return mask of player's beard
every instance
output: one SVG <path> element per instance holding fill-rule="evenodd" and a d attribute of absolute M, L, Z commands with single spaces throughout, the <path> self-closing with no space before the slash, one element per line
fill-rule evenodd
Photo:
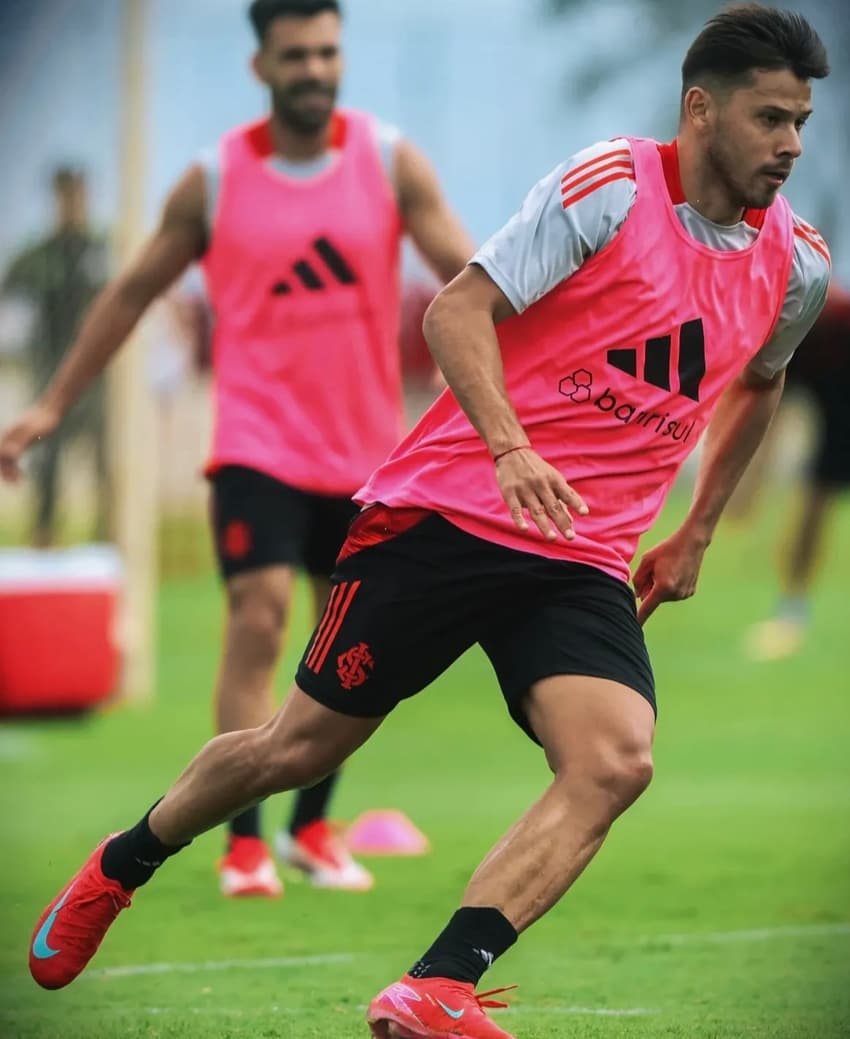
<path fill-rule="evenodd" d="M 329 124 L 337 94 L 337 87 L 316 81 L 297 84 L 286 89 L 273 89 L 272 94 L 272 103 L 275 117 L 296 133 L 310 135 L 321 132 Z M 320 91 L 329 101 L 327 108 L 305 109 L 298 105 L 299 98 L 308 90 Z"/>
<path fill-rule="evenodd" d="M 722 143 L 725 137 L 720 129 L 708 146 L 707 157 L 714 176 L 724 188 L 733 207 L 742 209 L 763 209 L 769 207 L 775 198 L 776 191 L 768 188 L 759 188 L 756 183 L 745 184 L 734 172 L 744 166 L 744 160 L 738 161 L 729 148 Z M 753 173 L 753 179 L 757 174 Z"/>

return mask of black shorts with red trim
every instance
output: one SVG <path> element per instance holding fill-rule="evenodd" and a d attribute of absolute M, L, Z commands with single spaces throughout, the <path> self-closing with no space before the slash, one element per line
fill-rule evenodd
<path fill-rule="evenodd" d="M 211 515 L 215 547 L 221 574 L 226 578 L 268 566 L 287 565 L 303 570 L 312 576 L 330 577 L 352 520 L 358 513 L 358 507 L 347 497 L 326 496 L 303 491 L 288 485 L 265 473 L 246 467 L 228 465 L 212 474 Z"/>
<path fill-rule="evenodd" d="M 479 643 L 492 663 L 511 716 L 535 740 L 525 713 L 525 698 L 533 683 L 557 675 L 580 675 L 610 679 L 632 688 L 656 708 L 654 679 L 632 591 L 625 583 L 593 567 L 511 550 L 465 533 L 439 515 L 415 509 L 388 509 L 379 505 L 365 510 L 352 524 L 332 579 L 332 595 L 298 668 L 297 683 L 312 698 L 331 709 L 354 717 L 382 717 L 430 684 L 470 647 Z"/>

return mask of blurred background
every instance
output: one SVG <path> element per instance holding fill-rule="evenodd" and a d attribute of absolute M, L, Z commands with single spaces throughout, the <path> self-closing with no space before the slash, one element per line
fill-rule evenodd
<path fill-rule="evenodd" d="M 119 797 L 138 799 L 153 781 L 156 790 L 209 729 L 208 707 L 221 607 L 204 510 L 208 496 L 201 473 L 211 424 L 204 327 L 197 304 L 204 287 L 190 274 L 143 324 L 125 362 L 77 408 L 57 451 L 36 453 L 21 485 L 0 484 L 0 810 L 15 814 L 22 800 L 42 808 L 51 802 L 58 827 L 69 824 L 81 849 L 113 823 Z M 659 910 L 650 930 L 712 932 L 765 924 L 826 930 L 799 940 L 807 946 L 813 974 L 800 978 L 782 961 L 739 964 L 755 988 L 785 976 L 790 1003 L 769 1012 L 819 1020 L 819 1037 L 850 1034 L 842 979 L 848 980 L 848 510 L 842 486 L 829 489 L 829 522 L 819 546 L 823 563 L 783 615 L 783 575 L 803 490 L 821 428 L 811 393 L 790 394 L 769 446 L 732 508 L 707 568 L 700 605 L 664 608 L 651 636 L 659 674 L 678 693 L 699 691 L 670 710 L 678 749 L 663 745 L 677 792 L 663 795 L 643 818 L 660 841 L 690 834 L 703 859 L 716 852 L 722 861 L 701 890 L 673 894 L 652 848 L 630 830 L 633 867 L 665 886 L 671 904 Z M 242 0 L 5 0 L 0 6 L 0 427 L 7 425 L 54 368 L 94 292 L 147 229 L 178 175 L 228 129 L 265 112 L 265 96 L 247 67 L 254 44 Z M 680 66 L 686 47 L 718 5 L 705 0 L 351 0 L 346 5 L 344 102 L 395 123 L 432 158 L 450 200 L 479 244 L 515 211 L 531 184 L 586 144 L 623 133 L 669 138 L 676 134 Z M 122 690 L 143 706 L 124 721 L 98 714 L 80 729 L 45 729 L 29 720 L 30 710 L 15 697 L 2 700 L 13 653 L 20 674 L 20 588 L 92 587 L 118 603 L 117 612 L 86 606 L 90 625 L 108 624 L 112 655 L 89 673 L 96 703 Z M 784 193 L 831 245 L 836 283 L 850 289 L 850 18 L 835 0 L 798 0 L 831 50 L 832 77 L 814 86 L 815 115 L 805 130 L 806 151 Z M 350 813 L 390 791 L 438 841 L 465 851 L 466 829 L 422 798 L 404 760 L 365 753 L 359 784 L 348 784 L 341 809 Z M 408 404 L 412 419 L 432 398 L 419 322 L 434 286 L 415 255 L 406 257 L 403 350 L 407 360 Z M 42 1011 L 19 996 L 11 965 L 0 988 L 10 1006 L 18 1007 L 11 1036 L 77 1035 L 70 1025 L 32 1026 Z M 650 927 L 593 891 L 582 921 L 589 934 L 610 909 L 629 934 Z M 24 880 L 5 907 L 22 927 L 46 889 L 35 897 Z M 463 676 L 473 704 L 492 681 L 476 657 Z M 490 757 L 465 764 L 448 755 L 445 784 L 465 783 Z M 733 1014 L 716 1031 L 629 1031 L 629 1035 L 743 1035 Z M 669 529 L 684 506 L 694 469 L 687 469 L 659 530 Z M 48 246 L 49 294 L 33 292 L 33 255 Z M 72 255 L 55 243 L 55 232 L 65 219 L 85 231 Z M 733 912 L 705 898 L 747 874 Z M 284 685 L 306 634 L 302 611 L 293 619 L 294 643 L 281 670 Z M 40 773 L 45 759 L 62 764 L 66 800 Z M 511 735 L 503 762 L 515 758 L 527 781 L 532 759 Z M 81 1035 L 110 1035 L 72 1003 Z M 162 740 L 162 756 L 135 755 L 136 739 Z M 76 792 L 97 790 L 97 809 L 78 815 Z M 773 889 L 760 873 L 767 846 L 777 870 Z M 72 646 L 57 651 L 52 680 L 59 683 Z M 16 848 L 41 837 L 21 820 Z M 802 1025 L 752 1035 L 805 1036 Z M 460 716 L 468 733 L 479 723 L 467 703 Z M 708 793 L 724 771 L 722 806 Z M 550 926 L 546 948 L 561 949 L 561 937 Z M 246 926 L 261 936 L 266 923 L 251 915 Z M 44 623 L 44 610 L 28 615 L 27 626 Z M 378 872 L 390 892 L 397 876 Z M 772 712 L 774 752 L 764 716 Z"/>

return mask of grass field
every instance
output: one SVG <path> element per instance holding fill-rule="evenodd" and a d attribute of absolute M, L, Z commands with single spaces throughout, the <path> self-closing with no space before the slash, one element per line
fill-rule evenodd
<path fill-rule="evenodd" d="M 104 833 L 135 821 L 208 734 L 220 606 L 212 577 L 175 580 L 162 586 L 160 684 L 153 707 L 117 710 L 83 720 L 0 727 L 0 807 L 3 823 L 3 893 L 0 902 L 0 1038 L 5 1039 L 304 1039 L 364 1037 L 363 1005 L 410 964 L 454 909 L 470 870 L 495 838 L 537 796 L 548 778 L 538 753 L 508 721 L 484 658 L 473 652 L 429 691 L 402 708 L 350 766 L 336 802 L 336 815 L 348 819 L 367 807 L 402 807 L 432 838 L 433 853 L 419 860 L 374 862 L 379 886 L 369 895 L 322 893 L 291 883 L 282 902 L 225 903 L 217 893 L 213 865 L 222 843 L 219 833 L 200 839 L 162 872 L 110 934 L 90 973 L 62 993 L 42 993 L 27 976 L 26 953 L 30 928 L 43 905 Z M 661 702 L 656 780 L 645 798 L 618 825 L 601 855 L 563 903 L 490 972 L 487 987 L 519 982 L 513 1008 L 498 1020 L 521 1039 L 835 1039 L 850 1035 L 850 633 L 848 622 L 850 508 L 841 513 L 833 559 L 820 588 L 811 639 L 798 658 L 776 665 L 751 665 L 740 651 L 741 632 L 771 606 L 773 538 L 787 503 L 776 500 L 754 530 L 725 533 L 713 547 L 696 600 L 659 611 L 649 630 Z M 306 634 L 304 612 L 297 612 L 282 681 L 290 674 Z M 281 820 L 289 802 L 282 798 L 267 811 L 267 828 Z"/>

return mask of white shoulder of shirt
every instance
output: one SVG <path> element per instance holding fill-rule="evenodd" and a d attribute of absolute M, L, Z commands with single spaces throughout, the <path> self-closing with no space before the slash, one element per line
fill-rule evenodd
<path fill-rule="evenodd" d="M 817 230 L 794 213 L 793 218 L 794 250 L 786 295 L 777 325 L 771 337 L 749 364 L 749 369 L 764 378 L 771 379 L 787 366 L 798 346 L 814 324 L 824 305 L 831 274 L 831 261 L 828 246 Z"/>
<path fill-rule="evenodd" d="M 519 314 L 582 266 L 586 259 L 605 248 L 617 233 L 631 210 L 636 194 L 635 178 L 630 143 L 619 138 L 594 144 L 561 163 L 531 189 L 520 209 L 507 224 L 484 244 L 470 261 L 482 267 L 503 292 Z"/>

